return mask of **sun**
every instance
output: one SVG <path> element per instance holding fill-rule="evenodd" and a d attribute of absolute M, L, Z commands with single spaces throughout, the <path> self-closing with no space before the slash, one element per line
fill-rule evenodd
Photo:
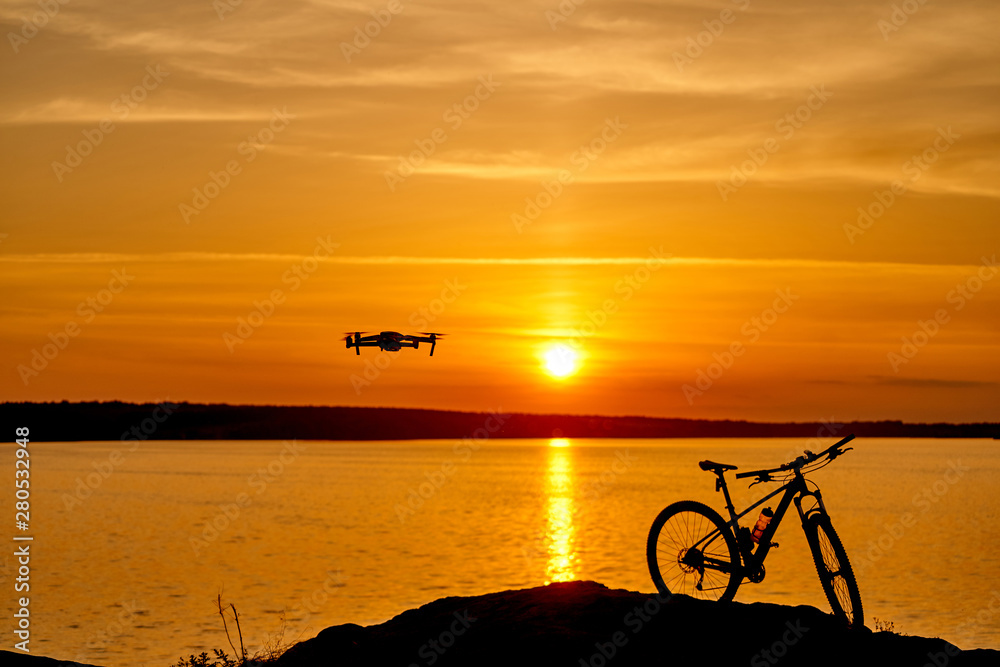
<path fill-rule="evenodd" d="M 560 343 L 549 346 L 543 353 L 544 367 L 545 371 L 551 376 L 558 379 L 562 379 L 570 376 L 577 372 L 579 365 L 579 357 L 577 353 L 567 345 Z"/>

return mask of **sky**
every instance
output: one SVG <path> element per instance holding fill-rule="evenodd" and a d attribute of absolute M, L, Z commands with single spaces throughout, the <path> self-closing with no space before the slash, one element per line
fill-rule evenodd
<path fill-rule="evenodd" d="M 999 5 L 991 2 L 600 2 L 276 2 L 225 0 L 171 3 L 1 0 L 0 247 L 2 401 L 114 400 L 380 406 L 767 420 L 997 421 L 1000 402 L 1000 170 Z M 431 358 L 423 346 L 397 354 L 345 348 L 345 332 L 447 332 Z"/>

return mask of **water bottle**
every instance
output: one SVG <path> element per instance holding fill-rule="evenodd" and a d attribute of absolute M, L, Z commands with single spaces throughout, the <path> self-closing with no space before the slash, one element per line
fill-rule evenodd
<path fill-rule="evenodd" d="M 759 543 L 760 539 L 771 520 L 773 516 L 773 511 L 769 507 L 762 510 L 760 514 L 757 522 L 752 532 L 752 538 L 755 543 Z"/>

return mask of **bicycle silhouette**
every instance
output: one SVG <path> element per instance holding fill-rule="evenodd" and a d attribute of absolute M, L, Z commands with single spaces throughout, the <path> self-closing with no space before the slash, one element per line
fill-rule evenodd
<path fill-rule="evenodd" d="M 754 477 L 751 487 L 758 483 L 780 481 L 784 484 L 740 513 L 736 513 L 724 476 L 726 470 L 737 470 L 736 466 L 706 460 L 699 463 L 700 469 L 717 474 L 716 491 L 723 492 L 730 518 L 728 522 L 711 507 L 697 501 L 680 501 L 667 506 L 654 520 L 647 541 L 647 561 L 653 581 L 661 594 L 682 593 L 697 598 L 724 601 L 732 600 L 743 579 L 759 584 L 765 577 L 764 561 L 771 548 L 779 546 L 771 541 L 790 504 L 794 501 L 825 593 L 835 615 L 851 627 L 862 627 L 864 622 L 861 599 L 856 580 L 845 550 L 831 523 L 818 487 L 803 476 L 824 467 L 851 448 L 842 448 L 855 437 L 851 434 L 817 455 L 807 450 L 793 461 L 775 468 L 738 473 L 736 479 Z M 772 518 L 767 519 L 768 508 L 763 511 L 753 531 L 739 525 L 739 519 L 783 492 Z"/>

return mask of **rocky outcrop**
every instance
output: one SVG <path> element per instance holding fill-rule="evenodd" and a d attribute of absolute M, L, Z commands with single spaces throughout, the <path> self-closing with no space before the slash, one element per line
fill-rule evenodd
<path fill-rule="evenodd" d="M 0 664 L 4 667 L 96 667 L 92 665 L 68 661 L 62 661 L 50 658 L 28 654 L 21 652 L 13 652 L 0 650 Z"/>
<path fill-rule="evenodd" d="M 366 627 L 350 624 L 327 628 L 316 637 L 291 647 L 277 663 L 283 667 L 338 667 L 388 665 L 427 667 L 474 666 L 616 667 L 658 665 L 842 666 L 965 667 L 1000 664 L 1000 651 L 961 651 L 943 640 L 845 629 L 829 614 L 809 606 L 790 607 L 772 604 L 714 603 L 677 595 L 669 599 L 654 595 L 611 589 L 595 582 L 579 581 L 471 597 L 447 597 L 402 614 L 380 625 Z"/>
<path fill-rule="evenodd" d="M 971 667 L 1000 665 L 1000 650 L 960 650 L 942 639 L 902 636 L 893 633 L 846 629 L 828 613 L 809 606 L 707 602 L 680 595 L 670 597 L 610 589 L 596 582 L 578 581 L 470 597 L 447 597 L 406 612 L 384 623 L 367 627 L 349 624 L 328 628 L 312 639 L 296 644 L 277 660 L 278 667 L 607 667 L 717 665 L 804 667 Z M 78 664 L 0 651 L 0 664 L 12 667 L 74 667 Z"/>

